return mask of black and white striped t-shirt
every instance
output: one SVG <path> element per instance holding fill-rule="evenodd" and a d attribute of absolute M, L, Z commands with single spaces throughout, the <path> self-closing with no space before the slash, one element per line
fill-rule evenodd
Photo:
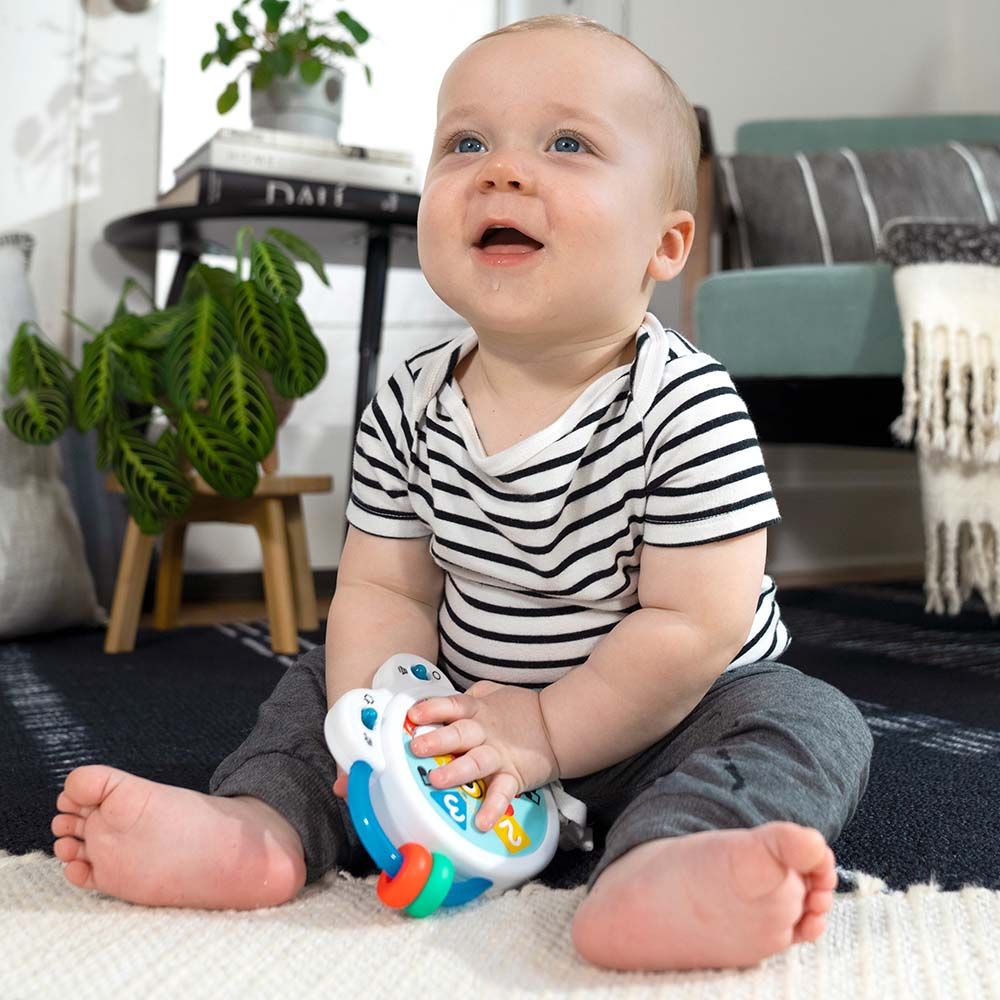
<path fill-rule="evenodd" d="M 356 441 L 348 521 L 366 533 L 402 539 L 430 535 L 430 553 L 446 576 L 439 616 L 439 664 L 461 691 L 482 678 L 540 689 L 586 660 L 593 646 L 627 614 L 638 609 L 638 571 L 643 544 L 684 547 L 748 533 L 781 520 L 752 421 L 725 368 L 647 312 L 637 332 L 635 361 L 599 376 L 553 424 L 497 454 L 486 456 L 454 373 L 457 362 L 477 345 L 475 330 L 414 355 L 396 369 L 364 412 Z M 776 602 L 774 581 L 764 575 L 751 631 L 730 667 L 780 656 L 790 641 Z"/>

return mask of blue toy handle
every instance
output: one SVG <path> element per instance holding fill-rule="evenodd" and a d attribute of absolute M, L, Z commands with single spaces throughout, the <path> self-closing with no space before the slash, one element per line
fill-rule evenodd
<path fill-rule="evenodd" d="M 351 767 L 348 780 L 347 804 L 358 836 L 373 862 L 391 878 L 397 876 L 404 859 L 389 839 L 376 816 L 371 803 L 370 788 L 372 769 L 371 764 L 358 759 Z M 479 877 L 454 882 L 440 906 L 456 906 L 470 901 L 478 896 L 492 885 L 491 880 Z"/>

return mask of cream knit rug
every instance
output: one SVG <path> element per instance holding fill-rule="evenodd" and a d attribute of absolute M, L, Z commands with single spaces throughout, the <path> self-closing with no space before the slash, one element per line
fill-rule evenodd
<path fill-rule="evenodd" d="M 119 998 L 253 998 L 258 997 L 377 998 L 553 996 L 691 998 L 778 1000 L 782 998 L 1000 1000 L 1000 893 L 976 887 L 946 893 L 929 884 L 890 894 L 879 880 L 862 875 L 856 893 L 836 895 L 827 928 L 817 943 L 801 944 L 748 970 L 669 973 L 624 973 L 593 968 L 576 956 L 570 937 L 571 916 L 586 890 L 552 890 L 536 884 L 425 919 L 404 918 L 383 907 L 374 894 L 375 875 L 363 880 L 331 873 L 287 905 L 256 911 L 207 911 L 145 908 L 74 888 L 63 879 L 60 862 L 39 852 L 17 857 L 0 852 L 0 996 L 5 1000 Z"/>

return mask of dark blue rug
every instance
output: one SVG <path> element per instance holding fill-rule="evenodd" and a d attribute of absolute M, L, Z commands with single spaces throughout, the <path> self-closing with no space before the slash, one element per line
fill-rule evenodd
<path fill-rule="evenodd" d="M 924 614 L 921 585 L 898 583 L 780 590 L 779 601 L 794 640 L 783 660 L 842 689 L 858 705 L 876 736 L 869 787 L 853 820 L 834 844 L 843 889 L 851 887 L 846 872 L 856 869 L 882 878 L 892 890 L 933 879 L 945 890 L 971 885 L 1000 889 L 1000 845 L 995 828 L 1000 811 L 1000 623 L 991 622 L 981 602 L 973 601 L 957 619 Z M 188 628 L 165 633 L 140 629 L 134 653 L 105 656 L 102 630 L 69 630 L 19 639 L 0 646 L 0 767 L 4 808 L 0 810 L 0 848 L 14 853 L 51 849 L 50 819 L 66 773 L 82 763 L 104 762 L 159 781 L 205 791 L 216 764 L 242 741 L 254 724 L 257 709 L 291 659 L 271 654 L 265 624 Z M 583 884 L 598 857 L 595 853 L 559 852 L 540 880 L 554 887 Z M 301 636 L 307 643 L 322 643 L 323 628 Z M 595 848 L 600 849 L 602 832 L 595 829 Z"/>

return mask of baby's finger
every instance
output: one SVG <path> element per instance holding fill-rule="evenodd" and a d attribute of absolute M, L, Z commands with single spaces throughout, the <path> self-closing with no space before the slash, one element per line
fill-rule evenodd
<path fill-rule="evenodd" d="M 333 785 L 333 791 L 336 796 L 346 799 L 347 795 L 348 775 L 338 771 L 337 779 Z"/>
<path fill-rule="evenodd" d="M 476 817 L 476 827 L 481 831 L 489 830 L 504 814 L 519 790 L 517 781 L 515 777 L 505 772 L 500 772 L 494 775 L 488 786 L 486 795 Z"/>
<path fill-rule="evenodd" d="M 480 722 L 469 719 L 461 719 L 455 722 L 432 731 L 420 734 L 411 743 L 414 753 L 418 755 L 434 754 L 439 755 L 450 753 L 456 754 L 469 751 L 481 745 L 487 736 Z"/>
<path fill-rule="evenodd" d="M 469 784 L 494 772 L 500 764 L 499 754 L 492 747 L 481 745 L 446 764 L 431 771 L 428 779 L 435 788 L 449 788 Z"/>
<path fill-rule="evenodd" d="M 459 693 L 449 696 L 431 697 L 414 704 L 407 713 L 411 721 L 420 725 L 448 722 L 464 718 L 471 718 L 475 713 L 477 708 L 476 699 L 465 694 Z"/>

